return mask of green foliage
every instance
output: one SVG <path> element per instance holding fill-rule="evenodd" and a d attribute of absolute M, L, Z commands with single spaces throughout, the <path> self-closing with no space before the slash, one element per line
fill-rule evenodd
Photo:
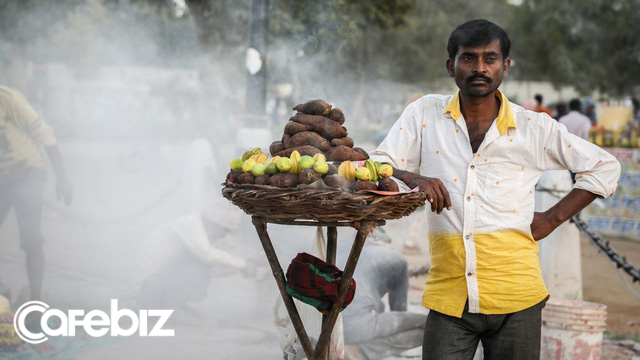
<path fill-rule="evenodd" d="M 530 80 L 550 81 L 556 85 L 572 85 L 585 95 L 597 90 L 614 95 L 622 95 L 630 93 L 640 82 L 640 39 L 637 35 L 640 31 L 640 2 L 633 0 L 617 0 L 604 2 L 597 0 L 525 0 L 521 7 L 517 8 L 513 18 L 514 42 L 522 45 L 517 51 L 518 59 L 517 76 Z"/>
<path fill-rule="evenodd" d="M 473 18 L 485 18 L 505 27 L 513 41 L 511 57 L 514 62 L 510 72 L 510 78 L 522 80 L 550 81 L 557 86 L 572 85 L 585 94 L 598 91 L 614 95 L 630 94 L 640 81 L 640 2 L 636 0 L 522 0 L 518 6 L 507 0 L 488 0 L 474 7 L 465 0 L 269 0 L 269 44 L 271 60 L 268 64 L 270 79 L 290 79 L 294 76 L 304 79 L 311 68 L 320 72 L 308 83 L 322 79 L 385 79 L 414 84 L 432 84 L 448 80 L 445 68 L 447 38 L 455 25 Z M 204 54 L 213 59 L 234 56 L 232 62 L 241 63 L 248 39 L 252 0 L 185 0 L 186 9 L 178 9 L 173 0 L 60 0 L 52 1 L 30 0 L 0 0 L 0 59 L 8 59 L 12 50 L 7 44 L 29 46 L 33 58 L 75 62 L 82 61 L 78 56 L 113 64 L 126 62 L 192 64 L 198 55 Z M 129 59 L 120 58 L 119 54 L 131 54 Z"/>
<path fill-rule="evenodd" d="M 73 10 L 77 6 L 85 2 L 84 0 L 62 0 L 50 1 L 28 0 L 0 0 L 0 38 L 6 41 L 17 43 L 27 43 L 32 42 L 47 34 L 51 27 L 63 19 L 68 12 Z"/>

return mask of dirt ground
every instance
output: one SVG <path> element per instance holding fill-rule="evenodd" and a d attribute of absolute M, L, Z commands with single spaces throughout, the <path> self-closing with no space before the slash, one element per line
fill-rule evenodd
<path fill-rule="evenodd" d="M 591 301 L 607 305 L 607 337 L 614 338 L 623 338 L 640 342 L 640 299 L 634 296 L 640 296 L 640 283 L 636 282 L 632 284 L 631 277 L 621 269 L 622 276 L 604 253 L 599 253 L 597 248 L 590 243 L 586 238 L 582 237 L 581 249 L 582 255 L 583 296 L 585 301 Z M 636 269 L 640 268 L 640 241 L 608 237 L 604 239 L 611 241 L 609 245 L 628 260 Z M 635 295 L 630 290 L 622 277 L 628 282 Z"/>

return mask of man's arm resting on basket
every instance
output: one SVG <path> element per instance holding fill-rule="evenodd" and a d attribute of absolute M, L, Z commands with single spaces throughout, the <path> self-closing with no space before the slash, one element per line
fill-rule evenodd
<path fill-rule="evenodd" d="M 394 168 L 393 171 L 393 176 L 402 181 L 408 186 L 413 189 L 413 188 L 418 187 L 427 194 L 427 198 L 431 205 L 431 210 L 436 213 L 440 214 L 444 208 L 451 211 L 451 202 L 449 194 L 446 188 L 440 179 L 425 177 L 415 173 Z"/>

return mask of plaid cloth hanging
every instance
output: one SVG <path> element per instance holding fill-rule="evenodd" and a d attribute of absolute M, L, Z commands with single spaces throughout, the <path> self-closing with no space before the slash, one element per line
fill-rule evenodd
<path fill-rule="evenodd" d="M 339 297 L 338 292 L 339 283 L 344 272 L 335 266 L 307 253 L 298 253 L 289 266 L 286 273 L 287 280 L 286 291 L 293 297 L 301 301 L 314 307 L 324 314 L 328 313 L 333 303 L 337 302 Z M 345 309 L 351 302 L 355 294 L 356 286 L 355 280 L 352 279 L 345 298 L 342 305 L 341 310 Z"/>

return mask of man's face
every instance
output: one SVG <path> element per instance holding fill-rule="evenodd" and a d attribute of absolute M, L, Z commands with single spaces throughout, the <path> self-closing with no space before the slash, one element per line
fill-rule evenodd
<path fill-rule="evenodd" d="M 503 59 L 500 47 L 500 41 L 496 39 L 486 45 L 474 47 L 459 47 L 458 51 L 454 60 L 447 59 L 447 67 L 450 77 L 454 77 L 457 85 L 463 95 L 470 97 L 485 97 L 492 94 L 500 85 L 503 78 L 507 76 L 510 65 L 510 59 Z"/>

